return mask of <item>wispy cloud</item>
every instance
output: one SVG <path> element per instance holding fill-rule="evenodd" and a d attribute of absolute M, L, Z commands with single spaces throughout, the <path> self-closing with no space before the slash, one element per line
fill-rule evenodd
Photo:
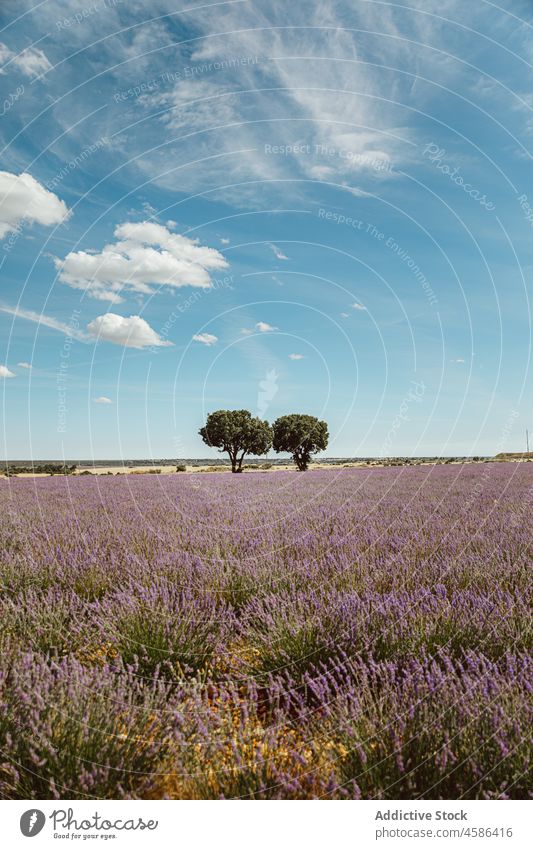
<path fill-rule="evenodd" d="M 106 70 L 99 76 L 95 101 L 107 106 L 93 121 L 94 136 L 107 134 L 110 122 L 130 119 L 135 128 L 122 143 L 127 144 L 133 168 L 158 185 L 182 192 L 208 191 L 210 196 L 244 206 L 268 196 L 307 194 L 315 181 L 332 182 L 359 198 L 365 196 L 392 176 L 383 165 L 402 166 L 412 161 L 418 119 L 407 110 L 430 96 L 417 79 L 435 79 L 435 70 L 444 86 L 459 73 L 457 59 L 446 56 L 450 25 L 435 12 L 470 22 L 488 11 L 474 13 L 458 0 L 420 0 L 400 9 L 388 4 L 338 2 L 288 5 L 284 0 L 272 0 L 267 4 L 235 2 L 188 9 L 183 26 L 195 35 L 193 41 L 180 46 L 175 37 L 175 9 L 170 0 L 156 0 L 159 18 L 131 28 L 126 4 L 106 4 L 105 30 L 114 33 L 113 39 L 102 39 L 102 15 L 89 13 L 81 25 L 62 30 L 57 24 L 66 12 L 60 0 L 38 5 L 39 33 L 46 33 L 50 55 L 63 56 L 66 39 L 74 56 L 79 47 L 98 42 L 98 55 L 91 58 L 95 72 Z M 56 84 L 47 56 L 37 48 L 27 48 L 18 58 L 11 46 L 4 46 L 5 61 L 19 62 L 21 72 L 45 74 L 49 88 Z M 79 81 L 79 62 L 61 62 L 60 85 L 71 91 Z M 71 99 L 56 98 L 53 114 L 65 128 L 70 119 Z M 86 127 L 72 128 L 58 146 L 78 143 Z M 17 0 L 21 8 L 31 9 L 30 0 Z M 180 163 L 170 167 L 177 149 L 180 153 Z M 89 85 L 78 96 L 91 97 Z M 29 110 L 29 96 L 22 106 Z"/>
<path fill-rule="evenodd" d="M 304 355 L 297 353 L 292 353 L 288 355 L 289 359 L 294 360 L 292 361 L 297 361 L 301 360 L 305 358 Z"/>
<path fill-rule="evenodd" d="M 75 326 L 38 312 L 19 308 L 15 308 L 5 305 L 0 305 L 0 312 L 12 315 L 18 318 L 32 322 L 37 324 L 57 331 L 69 337 L 74 338 L 80 341 L 86 341 L 86 335 Z"/>
<path fill-rule="evenodd" d="M 0 63 L 4 66 L 0 70 L 0 74 L 6 71 L 10 65 L 20 71 L 26 76 L 34 77 L 51 69 L 52 66 L 46 55 L 41 49 L 34 47 L 29 47 L 19 53 L 12 50 L 4 43 L 0 43 Z"/>
<path fill-rule="evenodd" d="M 100 396 L 93 399 L 93 403 L 101 405 L 110 405 L 113 403 L 111 399 L 105 396 Z"/>
<path fill-rule="evenodd" d="M 272 251 L 277 259 L 280 260 L 289 260 L 289 257 L 284 254 L 275 244 L 269 243 L 269 246 Z"/>
<path fill-rule="evenodd" d="M 292 197 L 309 192 L 312 181 L 334 182 L 360 198 L 368 188 L 391 176 L 390 166 L 411 161 L 413 132 L 405 124 L 405 110 L 393 102 L 408 103 L 412 80 L 408 71 L 418 72 L 421 62 L 420 51 L 410 50 L 406 37 L 417 39 L 419 15 L 411 14 L 407 24 L 390 9 L 380 6 L 379 14 L 362 3 L 355 10 L 348 5 L 319 3 L 305 8 L 274 0 L 268 4 L 220 4 L 211 8 L 207 17 L 204 10 L 190 10 L 187 17 L 196 34 L 195 51 L 187 56 L 188 74 L 164 75 L 137 103 L 151 120 L 138 125 L 138 139 L 145 149 L 158 123 L 171 138 L 179 137 L 180 151 L 188 167 L 173 170 L 168 168 L 168 150 L 155 150 L 150 157 L 139 157 L 138 166 L 160 185 L 182 191 L 205 191 L 240 206 L 286 191 L 288 180 L 297 179 L 290 186 Z M 374 66 L 377 54 L 390 66 L 396 62 L 408 72 L 404 77 Z M 362 38 L 351 26 L 387 33 L 388 39 Z M 388 46 L 385 56 L 382 46 L 384 40 Z"/>

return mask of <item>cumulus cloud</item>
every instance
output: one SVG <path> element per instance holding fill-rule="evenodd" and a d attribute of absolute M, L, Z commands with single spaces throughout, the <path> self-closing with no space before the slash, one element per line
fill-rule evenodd
<path fill-rule="evenodd" d="M 194 341 L 199 342 L 208 346 L 214 345 L 218 341 L 218 337 L 212 334 L 206 333 L 199 333 L 201 334 L 196 334 L 192 337 Z"/>
<path fill-rule="evenodd" d="M 255 326 L 260 333 L 264 333 L 274 331 L 278 329 L 277 327 L 273 326 L 266 322 L 258 321 Z"/>
<path fill-rule="evenodd" d="M 26 362 L 20 362 L 16 365 L 18 365 L 18 367 L 30 370 L 32 369 L 32 365 L 30 363 Z"/>
<path fill-rule="evenodd" d="M 366 311 L 366 307 L 358 302 L 355 302 L 351 304 L 352 309 L 356 310 L 357 311 Z"/>
<path fill-rule="evenodd" d="M 172 232 L 166 227 L 153 221 L 120 224 L 114 231 L 115 243 L 105 245 L 101 252 L 87 251 L 70 252 L 64 259 L 55 258 L 54 262 L 59 274 L 59 280 L 73 288 L 83 290 L 93 297 L 116 303 L 122 300 L 121 293 L 127 291 L 152 295 L 155 286 L 166 286 L 176 288 L 189 286 L 207 289 L 212 287 L 210 271 L 228 268 L 228 262 L 218 250 L 201 245 L 197 241 Z"/>
<path fill-rule="evenodd" d="M 87 325 L 87 330 L 90 337 L 126 347 L 141 349 L 150 346 L 160 347 L 173 345 L 170 341 L 163 340 L 155 330 L 144 319 L 139 316 L 124 317 L 113 313 L 108 313 L 96 318 Z"/>
<path fill-rule="evenodd" d="M 7 171 L 0 171 L 0 238 L 4 237 L 10 232 L 16 231 L 22 222 L 37 223 L 47 226 L 57 224 L 64 220 L 69 214 L 67 206 L 53 193 L 48 190 L 28 173 L 15 174 Z"/>
<path fill-rule="evenodd" d="M 0 378 L 14 378 L 16 375 L 12 372 L 4 365 L 0 365 Z"/>
<path fill-rule="evenodd" d="M 19 53 L 13 52 L 5 43 L 0 43 L 0 62 L 3 65 L 8 64 L 20 70 L 25 76 L 37 76 L 51 69 L 51 64 L 43 51 L 35 47 L 29 47 Z M 3 68 L 0 72 L 2 74 Z"/>
<path fill-rule="evenodd" d="M 304 355 L 296 353 L 292 353 L 288 355 L 289 357 L 289 359 L 296 361 L 304 359 Z"/>
<path fill-rule="evenodd" d="M 226 245 L 230 244 L 230 239 L 226 238 L 220 238 L 221 244 Z"/>
<path fill-rule="evenodd" d="M 105 396 L 100 396 L 93 399 L 93 403 L 103 405 L 108 405 L 113 403 L 111 399 Z"/>
<path fill-rule="evenodd" d="M 284 254 L 277 246 L 273 244 L 269 244 L 269 246 L 272 251 L 278 260 L 287 260 L 290 258 Z"/>

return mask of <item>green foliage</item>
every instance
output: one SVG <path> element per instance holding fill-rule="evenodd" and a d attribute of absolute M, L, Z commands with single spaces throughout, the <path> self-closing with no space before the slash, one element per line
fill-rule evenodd
<path fill-rule="evenodd" d="M 306 471 L 311 460 L 311 455 L 323 450 L 327 447 L 329 437 L 327 423 L 318 419 L 314 416 L 302 414 L 293 414 L 279 417 L 273 424 L 273 447 L 276 452 L 286 452 L 292 454 L 294 462 L 300 471 Z"/>
<path fill-rule="evenodd" d="M 248 454 L 257 455 L 266 454 L 272 445 L 272 430 L 268 422 L 252 417 L 249 411 L 243 410 L 219 410 L 208 415 L 206 425 L 199 430 L 200 435 L 206 444 L 228 454 L 232 467 L 232 472 L 241 472 L 244 456 Z"/>

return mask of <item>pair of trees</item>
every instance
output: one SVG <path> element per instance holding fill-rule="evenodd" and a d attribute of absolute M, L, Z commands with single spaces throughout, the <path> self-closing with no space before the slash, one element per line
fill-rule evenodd
<path fill-rule="evenodd" d="M 206 425 L 200 429 L 199 433 L 205 444 L 229 455 L 233 473 L 241 472 L 244 457 L 248 454 L 259 456 L 267 453 L 272 446 L 276 452 L 285 452 L 291 454 L 299 471 L 307 470 L 312 455 L 326 448 L 328 443 L 328 432 L 327 423 L 309 415 L 301 414 L 293 414 L 280 417 L 271 425 L 266 421 L 252 417 L 248 410 L 219 410 L 208 415 Z"/>

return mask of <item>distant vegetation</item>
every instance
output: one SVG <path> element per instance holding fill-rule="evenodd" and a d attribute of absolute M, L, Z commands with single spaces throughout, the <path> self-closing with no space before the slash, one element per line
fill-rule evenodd
<path fill-rule="evenodd" d="M 13 465 L 6 462 L 4 469 L 4 474 L 9 477 L 19 474 L 32 474 L 67 475 L 74 474 L 77 468 L 75 464 L 71 465 L 55 464 L 51 463 L 30 465 Z"/>
<path fill-rule="evenodd" d="M 205 444 L 227 454 L 230 460 L 232 472 L 237 473 L 243 472 L 243 458 L 249 454 L 259 456 L 267 453 L 272 446 L 276 452 L 285 452 L 291 454 L 299 471 L 307 470 L 313 454 L 326 449 L 328 442 L 328 431 L 327 424 L 313 416 L 302 414 L 292 414 L 278 418 L 272 425 L 258 418 L 253 418 L 248 410 L 219 410 L 208 415 L 206 425 L 200 429 L 199 433 Z"/>

